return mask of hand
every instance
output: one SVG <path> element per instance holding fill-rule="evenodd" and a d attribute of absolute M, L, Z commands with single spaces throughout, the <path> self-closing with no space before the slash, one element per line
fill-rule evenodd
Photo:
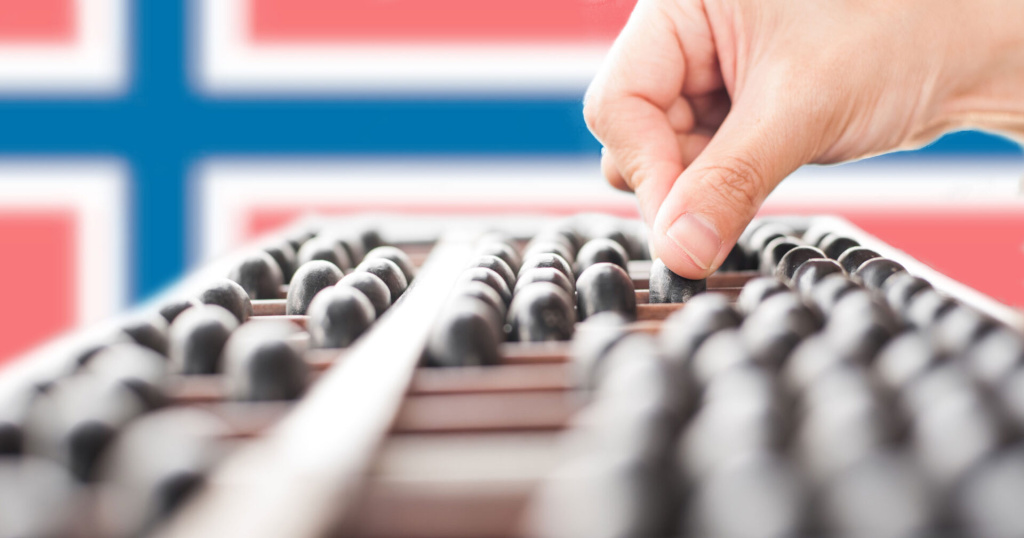
<path fill-rule="evenodd" d="M 925 144 L 950 129 L 974 124 L 1024 132 L 1024 36 L 1018 22 L 1024 19 L 1024 3 L 1017 0 L 862 0 L 640 0 L 585 99 L 584 116 L 592 132 L 605 146 L 601 167 L 611 185 L 636 192 L 642 217 L 651 229 L 651 247 L 674 272 L 689 278 L 704 278 L 719 266 L 767 196 L 782 179 L 805 163 L 832 163 Z"/>

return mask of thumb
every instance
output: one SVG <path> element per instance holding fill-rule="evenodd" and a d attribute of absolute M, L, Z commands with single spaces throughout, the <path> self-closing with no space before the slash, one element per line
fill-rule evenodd
<path fill-rule="evenodd" d="M 795 124 L 801 116 L 785 113 L 780 108 L 754 103 L 745 104 L 738 101 L 703 151 L 663 195 L 663 200 L 640 200 L 642 205 L 659 207 L 652 228 L 652 246 L 667 266 L 676 273 L 687 278 L 705 278 L 721 265 L 743 230 L 754 216 L 767 196 L 786 176 L 811 159 L 815 142 L 810 134 L 813 130 Z M 638 197 L 659 195 L 654 190 L 637 193 Z"/>

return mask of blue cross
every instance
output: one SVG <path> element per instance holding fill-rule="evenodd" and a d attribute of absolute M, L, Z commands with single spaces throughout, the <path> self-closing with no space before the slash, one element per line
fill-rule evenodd
<path fill-rule="evenodd" d="M 352 154 L 597 154 L 599 146 L 584 127 L 579 97 L 539 99 L 397 100 L 326 98 L 291 100 L 280 98 L 215 98 L 201 94 L 190 80 L 188 61 L 190 50 L 187 2 L 155 1 L 133 3 L 129 85 L 124 95 L 110 99 L 23 98 L 0 100 L 0 154 L 39 156 L 111 156 L 127 161 L 132 178 L 131 249 L 132 299 L 139 300 L 151 295 L 180 275 L 186 265 L 185 220 L 190 213 L 186 193 L 188 177 L 202 158 L 214 156 L 318 156 Z M 929 151 L 1017 152 L 1015 145 L 974 134 L 947 138 Z"/>

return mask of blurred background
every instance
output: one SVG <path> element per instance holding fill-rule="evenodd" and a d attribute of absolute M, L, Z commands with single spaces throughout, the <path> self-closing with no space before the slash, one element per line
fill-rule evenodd
<path fill-rule="evenodd" d="M 599 145 L 586 130 L 581 114 L 583 91 L 632 8 L 631 0 L 520 0 L 513 2 L 466 0 L 207 0 L 147 2 L 123 0 L 0 0 L 0 274 L 5 300 L 0 313 L 0 363 L 69 328 L 96 321 L 159 292 L 188 270 L 248 239 L 307 213 L 398 212 L 468 219 L 501 213 L 569 213 L 594 210 L 635 216 L 633 198 L 605 187 L 598 170 Z M 769 200 L 765 213 L 837 213 L 947 274 L 1011 305 L 1024 306 L 1024 201 L 1021 197 L 1022 159 L 1017 145 L 993 136 L 970 132 L 951 135 L 922 150 L 848 165 L 802 169 Z"/>

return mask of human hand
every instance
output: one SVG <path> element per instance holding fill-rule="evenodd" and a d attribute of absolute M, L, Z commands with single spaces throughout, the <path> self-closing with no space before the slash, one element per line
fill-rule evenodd
<path fill-rule="evenodd" d="M 805 163 L 832 163 L 925 144 L 950 129 L 972 125 L 1024 132 L 1024 38 L 1018 23 L 1024 19 L 1024 2 L 1013 0 L 948 1 L 906 0 L 829 1 L 801 0 L 640 0 L 585 99 L 584 116 L 592 132 L 605 146 L 601 168 L 611 185 L 636 192 L 642 217 L 651 229 L 652 248 L 674 272 L 689 278 L 704 278 L 718 267 L 766 197 L 782 179 Z"/>

